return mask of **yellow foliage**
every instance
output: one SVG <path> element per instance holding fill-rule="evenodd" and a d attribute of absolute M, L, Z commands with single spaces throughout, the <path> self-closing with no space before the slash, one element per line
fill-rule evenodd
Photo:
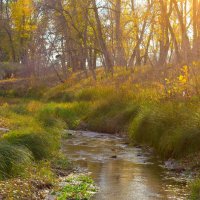
<path fill-rule="evenodd" d="M 15 31 L 17 31 L 20 35 L 20 37 L 25 38 L 29 38 L 32 31 L 36 30 L 36 26 L 33 22 L 34 7 L 33 4 L 32 0 L 18 0 L 16 1 L 11 3 L 10 8 L 11 6 L 11 15 L 12 21 Z"/>
<path fill-rule="evenodd" d="M 171 96 L 177 94 L 181 94 L 181 95 L 185 94 L 186 90 L 187 91 L 189 80 L 189 67 L 185 65 L 185 66 L 182 67 L 180 71 L 180 75 L 175 79 L 174 77 L 170 78 L 165 78 L 165 82 L 167 94 Z"/>
<path fill-rule="evenodd" d="M 178 77 L 178 78 L 181 84 L 182 83 L 184 84 L 187 83 L 187 80 L 185 76 L 181 75 Z"/>
<path fill-rule="evenodd" d="M 187 67 L 186 65 L 182 67 L 181 71 L 182 73 L 178 78 L 181 84 L 186 84 L 188 82 L 188 78 L 189 72 L 188 65 Z"/>

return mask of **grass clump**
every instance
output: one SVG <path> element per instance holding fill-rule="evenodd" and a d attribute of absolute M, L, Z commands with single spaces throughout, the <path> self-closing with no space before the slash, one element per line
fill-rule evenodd
<path fill-rule="evenodd" d="M 61 84 L 57 86 L 49 89 L 43 96 L 43 99 L 48 102 L 50 101 L 59 102 L 71 102 L 75 99 L 74 94 L 74 92 L 70 91 L 66 84 Z"/>
<path fill-rule="evenodd" d="M 60 153 L 55 156 L 57 157 L 54 157 L 51 161 L 51 166 L 53 170 L 54 170 L 56 174 L 61 175 L 66 175 L 66 172 L 68 176 L 68 172 L 72 170 L 73 168 L 73 163 L 72 163 L 68 160 L 66 156 L 61 153 Z"/>
<path fill-rule="evenodd" d="M 97 86 L 95 87 L 91 87 L 82 89 L 78 91 L 77 91 L 75 96 L 77 101 L 98 101 L 106 98 L 107 97 L 112 95 L 114 91 L 113 88 L 114 87 L 105 87 L 107 88 L 103 87 Z"/>
<path fill-rule="evenodd" d="M 9 178 L 16 176 L 21 175 L 25 173 L 25 168 L 32 163 L 32 155 L 30 151 L 26 148 L 22 146 L 13 145 L 9 143 L 0 141 L 0 146 L 0 179 L 4 179 Z"/>
<path fill-rule="evenodd" d="M 4 136 L 4 140 L 8 141 L 10 144 L 15 145 L 26 147 L 32 154 L 36 160 L 41 160 L 49 157 L 55 152 L 58 147 L 58 143 L 59 141 L 57 137 L 59 137 L 52 134 L 49 134 L 43 130 L 25 129 L 21 130 L 12 131 Z"/>
<path fill-rule="evenodd" d="M 46 104 L 48 105 L 44 105 L 44 107 L 39 110 L 36 114 L 36 117 L 38 120 L 42 125 L 43 126 L 47 128 L 54 127 L 60 127 L 64 126 L 64 125 L 57 115 L 56 114 L 55 112 L 56 108 L 56 104 Z"/>

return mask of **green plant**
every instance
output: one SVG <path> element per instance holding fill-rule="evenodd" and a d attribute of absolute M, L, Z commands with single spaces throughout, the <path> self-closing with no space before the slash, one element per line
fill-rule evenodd
<path fill-rule="evenodd" d="M 98 189 L 97 188 L 94 184 L 94 181 L 89 177 L 85 175 L 71 175 L 65 179 L 65 185 L 58 193 L 58 198 L 56 199 L 61 200 L 72 199 L 81 200 L 83 199 L 88 200 L 96 193 Z"/>
<path fill-rule="evenodd" d="M 55 155 L 51 162 L 51 165 L 53 169 L 66 170 L 72 169 L 73 164 L 68 160 L 66 156 L 60 153 L 60 154 Z"/>

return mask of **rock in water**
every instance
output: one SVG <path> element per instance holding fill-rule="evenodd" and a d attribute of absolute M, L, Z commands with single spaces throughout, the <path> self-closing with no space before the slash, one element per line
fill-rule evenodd
<path fill-rule="evenodd" d="M 118 157 L 115 155 L 110 157 L 116 159 Z"/>

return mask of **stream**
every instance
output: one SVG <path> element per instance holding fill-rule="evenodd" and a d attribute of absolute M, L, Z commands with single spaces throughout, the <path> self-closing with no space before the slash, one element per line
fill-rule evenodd
<path fill-rule="evenodd" d="M 68 157 L 71 160 L 82 170 L 90 173 L 95 182 L 100 189 L 98 193 L 94 196 L 93 200 L 161 200 L 169 199 L 178 200 L 187 199 L 186 180 L 162 167 L 162 162 L 153 156 L 148 152 L 146 152 L 139 147 L 129 147 L 125 139 L 114 135 L 82 131 L 69 131 L 72 135 L 71 137 L 63 142 L 63 151 Z"/>

